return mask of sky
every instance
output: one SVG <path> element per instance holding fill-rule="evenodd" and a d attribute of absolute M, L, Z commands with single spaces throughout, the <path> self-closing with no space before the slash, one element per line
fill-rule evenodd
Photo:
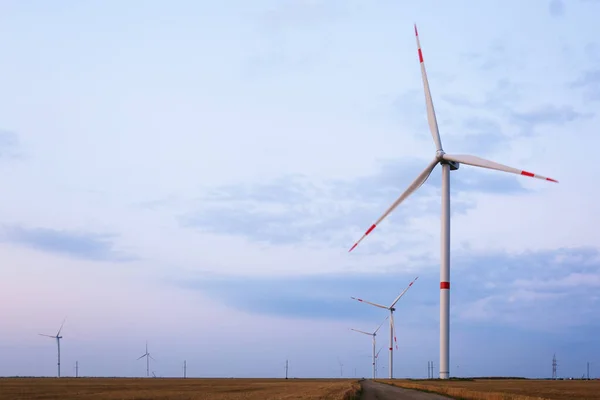
<path fill-rule="evenodd" d="M 191 377 L 283 377 L 286 358 L 293 377 L 371 376 L 371 338 L 349 329 L 375 330 L 387 312 L 352 300 L 351 295 L 387 305 L 418 275 L 418 280 L 398 303 L 395 317 L 398 348 L 394 355 L 395 377 L 427 377 L 427 361 L 439 368 L 440 169 L 350 254 L 348 249 L 426 166 L 436 152 L 428 127 L 413 26 L 417 22 L 444 151 L 472 154 L 557 179 L 558 184 L 463 165 L 451 174 L 452 201 L 450 375 L 551 377 L 553 353 L 558 361 L 558 376 L 582 376 L 589 361 L 591 376 L 600 376 L 599 310 L 600 266 L 600 189 L 597 166 L 600 89 L 600 0 L 496 0 L 410 1 L 307 0 L 145 1 L 0 1 L 0 172 L 3 186 L 0 213 L 0 375 L 56 375 L 56 343 L 38 333 L 54 335 L 66 317 L 61 335 L 62 375 L 73 375 L 76 360 L 83 376 L 143 376 L 145 341 L 153 358 L 150 369 L 158 376 L 181 376 L 184 359 Z M 390 331 L 385 324 L 377 337 L 377 347 L 386 347 Z M 387 374 L 388 354 L 381 351 L 379 374 Z"/>

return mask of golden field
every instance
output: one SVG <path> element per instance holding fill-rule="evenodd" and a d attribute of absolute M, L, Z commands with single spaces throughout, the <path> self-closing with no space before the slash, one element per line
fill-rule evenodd
<path fill-rule="evenodd" d="M 212 399 L 216 400 L 255 399 L 307 399 L 351 400 L 361 387 L 356 380 L 298 379 L 237 379 L 149 378 L 0 378 L 0 400 L 51 399 L 140 400 L 197 400 Z"/>
<path fill-rule="evenodd" d="M 467 400 L 540 400 L 544 399 L 553 400 L 559 400 L 600 399 L 600 380 L 585 381 L 581 380 L 532 380 L 477 379 L 473 380 L 456 381 L 424 380 L 377 380 L 382 382 L 405 388 L 425 390 Z"/>

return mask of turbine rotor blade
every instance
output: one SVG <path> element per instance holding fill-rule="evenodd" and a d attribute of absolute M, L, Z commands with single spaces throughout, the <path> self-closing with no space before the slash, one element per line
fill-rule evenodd
<path fill-rule="evenodd" d="M 39 334 L 37 335 L 48 337 L 55 339 L 56 339 L 56 336 L 54 336 L 43 334 Z"/>
<path fill-rule="evenodd" d="M 418 275 L 414 280 L 410 282 L 410 283 L 402 293 L 397 297 L 389 308 L 393 308 L 394 306 L 399 300 L 408 290 L 414 283 L 418 278 Z"/>
<path fill-rule="evenodd" d="M 442 151 L 442 146 L 438 127 L 433 103 L 428 81 L 421 47 L 416 24 L 414 25 L 420 65 L 425 95 L 427 112 L 427 116 L 428 122 L 432 136 L 436 146 L 437 151 Z"/>
<path fill-rule="evenodd" d="M 384 213 L 365 233 L 350 249 L 349 252 L 356 248 L 361 241 L 374 230 L 379 223 L 384 219 L 400 204 L 409 196 L 419 188 L 427 179 L 439 161 L 436 157 L 427 167 L 426 167 L 400 196 Z"/>
<path fill-rule="evenodd" d="M 135 360 L 138 360 L 142 358 L 147 356 L 149 354 L 145 354 L 141 356 L 137 359 Z"/>
<path fill-rule="evenodd" d="M 390 308 L 379 304 L 370 302 L 359 298 L 351 297 L 351 299 L 357 300 L 357 301 L 372 305 L 377 307 L 385 309 L 389 309 Z"/>
<path fill-rule="evenodd" d="M 395 324 L 393 314 L 392 312 L 390 319 L 391 318 L 393 336 L 394 340 L 394 343 L 395 345 L 397 351 L 398 349 L 396 334 L 395 329 Z"/>
<path fill-rule="evenodd" d="M 64 324 L 66 320 L 66 318 L 65 318 L 62 323 L 58 332 L 56 336 L 58 336 L 56 337 L 60 336 L 60 334 L 64 325 Z"/>
<path fill-rule="evenodd" d="M 372 335 L 374 334 L 370 333 L 363 331 L 351 328 L 350 328 L 351 330 L 364 334 L 371 336 L 374 336 Z"/>
<path fill-rule="evenodd" d="M 378 331 L 381 327 L 382 327 L 386 320 L 387 321 L 389 317 L 388 315 L 382 322 L 376 330 L 375 329 L 374 336 Z"/>
<path fill-rule="evenodd" d="M 443 154 L 442 158 L 448 161 L 452 161 L 473 166 L 495 170 L 516 174 L 548 181 L 558 183 L 557 180 L 522 170 L 511 167 L 475 156 L 469 155 L 459 155 Z"/>

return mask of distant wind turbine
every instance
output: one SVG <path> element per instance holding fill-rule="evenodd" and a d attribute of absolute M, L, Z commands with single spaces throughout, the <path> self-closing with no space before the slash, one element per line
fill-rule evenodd
<path fill-rule="evenodd" d="M 413 284 L 418 278 L 418 275 L 406 288 L 393 302 L 389 307 L 367 301 L 359 298 L 351 297 L 352 299 L 381 308 L 385 309 L 390 311 L 390 329 L 389 362 L 389 379 L 393 379 L 393 346 L 396 339 L 393 313 L 395 310 L 394 306 Z"/>
<path fill-rule="evenodd" d="M 377 378 L 376 377 L 376 334 L 383 324 L 389 317 L 386 317 L 375 331 L 371 333 L 372 332 L 367 332 L 351 328 L 351 330 L 367 335 L 372 336 L 372 361 L 373 375 L 373 379 Z"/>
<path fill-rule="evenodd" d="M 440 274 L 440 348 L 439 375 L 440 379 L 448 379 L 450 374 L 449 367 L 449 358 L 450 276 L 450 172 L 459 169 L 460 164 L 500 171 L 557 183 L 557 180 L 526 171 L 501 164 L 472 155 L 454 155 L 448 154 L 443 150 L 433 103 L 416 25 L 414 28 L 426 103 L 427 118 L 430 130 L 436 149 L 435 157 L 408 187 L 380 217 L 377 221 L 370 226 L 363 235 L 349 250 L 350 252 L 385 219 L 401 203 L 424 184 L 437 164 L 441 164 L 442 177 L 441 196 L 441 251 Z"/>
<path fill-rule="evenodd" d="M 137 359 L 138 360 L 143 358 L 146 357 L 147 367 L 147 377 L 151 376 L 150 375 L 149 366 L 149 360 L 150 358 L 155 361 L 156 361 L 150 354 L 148 351 L 148 345 L 146 340 L 146 350 L 144 354 Z"/>
<path fill-rule="evenodd" d="M 55 336 L 48 335 L 44 334 L 39 334 L 39 335 L 56 339 L 57 343 L 58 355 L 58 364 L 57 362 L 58 368 L 58 378 L 60 378 L 60 339 L 62 339 L 62 336 L 60 336 L 63 327 L 66 320 L 66 318 L 65 318 L 62 323 L 59 330 Z"/>

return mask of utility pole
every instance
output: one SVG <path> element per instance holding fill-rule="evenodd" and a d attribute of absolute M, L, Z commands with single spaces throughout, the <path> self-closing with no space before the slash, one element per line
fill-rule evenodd
<path fill-rule="evenodd" d="M 427 367 L 428 371 L 427 379 L 430 379 L 431 377 L 431 368 L 430 363 L 432 362 L 428 361 Z"/>
<path fill-rule="evenodd" d="M 287 381 L 288 377 L 288 361 L 286 358 L 285 374 L 285 378 Z"/>
<path fill-rule="evenodd" d="M 75 369 L 76 371 L 76 378 L 78 378 L 78 361 L 76 361 Z M 588 362 L 588 367 L 589 367 L 589 363 Z M 589 368 L 588 369 L 589 372 Z M 588 374 L 589 376 L 589 373 Z"/>
<path fill-rule="evenodd" d="M 183 378 L 185 379 L 187 376 L 187 364 L 185 359 L 184 361 L 183 368 L 184 374 Z"/>
<path fill-rule="evenodd" d="M 557 362 L 555 354 L 554 353 L 552 364 L 552 379 L 555 380 L 557 379 Z"/>

